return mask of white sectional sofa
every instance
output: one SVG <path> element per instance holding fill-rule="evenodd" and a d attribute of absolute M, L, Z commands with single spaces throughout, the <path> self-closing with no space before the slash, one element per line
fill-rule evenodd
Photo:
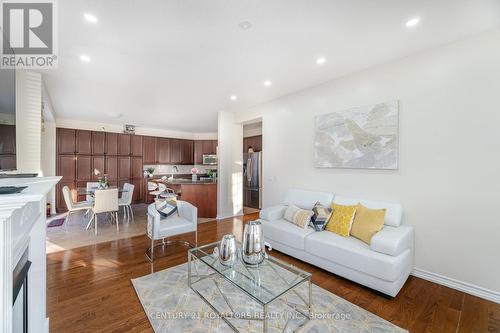
<path fill-rule="evenodd" d="M 291 189 L 287 194 L 283 204 L 263 209 L 260 213 L 265 239 L 277 250 L 383 293 L 395 297 L 402 287 L 412 270 L 414 245 L 413 227 L 402 225 L 402 207 L 398 204 L 353 198 L 324 192 L 319 192 Z M 385 224 L 382 230 L 374 235 L 369 245 L 353 237 L 343 237 L 328 231 L 317 232 L 311 227 L 303 229 L 283 219 L 287 205 L 292 204 L 304 209 L 312 209 L 316 202 L 329 206 L 332 202 L 345 205 L 353 205 L 360 203 L 369 208 L 379 209 L 386 208 Z"/>

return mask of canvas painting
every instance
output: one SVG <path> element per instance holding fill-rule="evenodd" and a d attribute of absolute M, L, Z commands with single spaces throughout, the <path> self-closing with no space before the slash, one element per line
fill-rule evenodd
<path fill-rule="evenodd" d="M 398 100 L 373 105 L 353 108 L 340 112 L 335 112 L 317 116 L 315 120 L 314 155 L 314 166 L 328 168 L 351 168 L 374 169 L 398 169 L 399 105 Z"/>

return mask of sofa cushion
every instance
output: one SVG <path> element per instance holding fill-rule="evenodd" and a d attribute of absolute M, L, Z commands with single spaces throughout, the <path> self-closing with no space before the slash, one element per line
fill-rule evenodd
<path fill-rule="evenodd" d="M 261 220 L 265 240 L 267 241 L 273 246 L 273 240 L 287 245 L 300 250 L 304 250 L 304 241 L 307 235 L 314 233 L 314 229 L 307 227 L 309 228 L 304 229 L 282 219 L 278 220 L 270 221 L 265 220 Z"/>
<path fill-rule="evenodd" d="M 381 209 L 385 208 L 386 212 L 384 224 L 390 226 L 398 227 L 401 223 L 402 219 L 402 208 L 400 204 L 369 200 L 339 195 L 336 195 L 333 201 L 334 203 L 344 205 L 355 205 L 359 203 L 368 208 L 373 209 Z"/>
<path fill-rule="evenodd" d="M 413 227 L 404 225 L 400 225 L 402 226 L 396 227 L 384 226 L 381 231 L 375 234 L 372 238 L 370 248 L 374 251 L 382 253 L 393 256 L 396 256 L 402 253 L 407 249 L 413 248 L 414 239 L 413 238 Z"/>
<path fill-rule="evenodd" d="M 291 205 L 287 207 L 287 208 L 284 215 L 284 219 L 304 229 L 308 227 L 311 220 L 311 218 L 313 214 L 313 212 L 308 210 L 302 209 L 294 205 Z"/>
<path fill-rule="evenodd" d="M 350 235 L 365 242 L 365 243 L 370 244 L 373 236 L 383 228 L 385 219 L 386 209 L 371 209 L 367 208 L 361 204 L 357 204 L 356 213 L 352 226 Z"/>
<path fill-rule="evenodd" d="M 353 237 L 345 237 L 327 231 L 315 232 L 307 236 L 305 240 L 305 251 L 316 256 L 373 276 L 388 281 L 394 281 L 402 274 L 400 262 L 406 259 L 404 255 L 395 257 L 373 251 L 367 244 Z"/>
<path fill-rule="evenodd" d="M 358 205 L 350 206 L 340 205 L 336 204 L 332 204 L 333 212 L 326 226 L 325 231 L 333 232 L 337 234 L 345 237 L 349 237 L 356 210 Z"/>
<path fill-rule="evenodd" d="M 281 219 L 283 218 L 287 207 L 286 205 L 278 205 L 276 206 L 268 207 L 261 210 L 258 216 L 262 219 L 270 221 Z"/>
<path fill-rule="evenodd" d="M 289 189 L 285 197 L 284 204 L 288 205 L 293 204 L 303 209 L 311 210 L 317 202 L 318 202 L 325 206 L 329 206 L 331 203 L 333 198 L 333 194 L 328 192 L 321 192 L 304 190 L 296 189 Z"/>

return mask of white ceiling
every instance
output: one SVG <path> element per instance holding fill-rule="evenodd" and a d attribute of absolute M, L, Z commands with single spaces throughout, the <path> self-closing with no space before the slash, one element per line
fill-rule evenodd
<path fill-rule="evenodd" d="M 59 69 L 44 72 L 47 87 L 58 117 L 90 121 L 134 124 L 147 127 L 196 132 L 217 131 L 217 111 L 243 109 L 329 80 L 353 72 L 492 28 L 500 26 L 500 0 L 494 0 L 254 0 L 250 1 L 236 0 L 59 0 Z M 420 24 L 412 29 L 405 28 L 405 21 L 416 16 L 422 17 Z M 96 15 L 99 23 L 91 24 L 82 19 L 85 11 Z M 253 26 L 248 30 L 241 29 L 237 24 L 248 20 Z M 328 61 L 322 66 L 316 65 L 315 59 L 323 55 Z M 86 53 L 93 60 L 83 64 L 78 57 Z M 269 88 L 263 85 L 266 79 L 274 83 Z M 233 94 L 239 96 L 235 102 L 228 98 Z"/>

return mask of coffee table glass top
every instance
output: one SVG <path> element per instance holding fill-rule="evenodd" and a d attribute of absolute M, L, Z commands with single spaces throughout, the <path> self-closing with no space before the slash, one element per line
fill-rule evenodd
<path fill-rule="evenodd" d="M 243 291 L 261 304 L 267 304 L 279 297 L 303 282 L 310 280 L 311 274 L 280 260 L 269 255 L 259 266 L 255 267 L 245 265 L 240 255 L 234 266 L 230 267 L 221 264 L 217 257 L 213 255 L 214 249 L 220 245 L 220 241 L 189 250 L 190 254 L 223 276 L 234 285 Z M 241 245 L 238 241 L 237 245 L 239 254 Z"/>

